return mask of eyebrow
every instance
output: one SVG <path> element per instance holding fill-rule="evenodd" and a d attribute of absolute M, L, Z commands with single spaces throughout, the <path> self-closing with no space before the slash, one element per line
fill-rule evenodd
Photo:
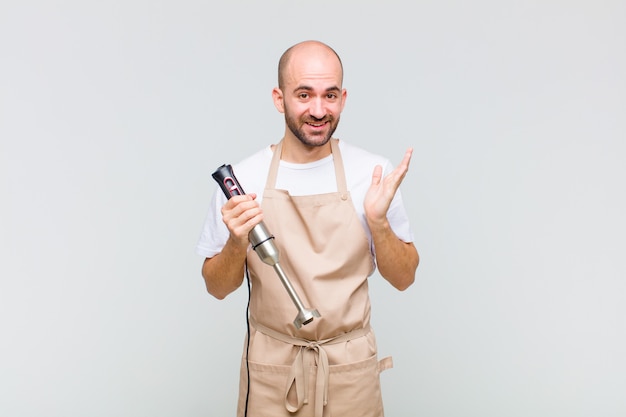
<path fill-rule="evenodd" d="M 294 91 L 295 92 L 302 90 L 308 91 L 312 91 L 314 90 L 312 87 L 304 85 L 303 85 L 295 88 Z M 341 90 L 340 88 L 336 86 L 334 86 L 326 88 L 325 92 L 340 92 Z"/>

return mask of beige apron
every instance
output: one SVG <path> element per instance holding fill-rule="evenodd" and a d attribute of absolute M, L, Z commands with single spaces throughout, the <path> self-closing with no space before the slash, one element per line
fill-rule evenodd
<path fill-rule="evenodd" d="M 287 191 L 275 189 L 283 142 L 276 146 L 263 196 L 264 221 L 280 252 L 280 264 L 307 308 L 317 308 L 321 316 L 297 331 L 293 324 L 297 311 L 273 268 L 261 262 L 257 255 L 247 257 L 252 287 L 250 303 L 251 332 L 248 353 L 250 384 L 247 416 L 252 417 L 383 417 L 379 372 L 392 366 L 390 357 L 378 362 L 375 336 L 370 327 L 370 303 L 367 279 L 375 267 L 367 238 L 347 190 L 343 164 L 336 138 L 331 143 L 338 192 L 318 195 L 290 196 Z M 246 352 L 242 360 L 238 416 L 243 417 L 247 390 Z"/>

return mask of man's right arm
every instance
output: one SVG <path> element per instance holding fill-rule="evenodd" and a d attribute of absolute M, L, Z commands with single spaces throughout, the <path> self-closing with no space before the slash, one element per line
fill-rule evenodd
<path fill-rule="evenodd" d="M 222 251 L 213 257 L 205 259 L 202 268 L 202 275 L 205 281 L 207 291 L 216 298 L 222 299 L 239 287 L 243 283 L 245 261 L 249 245 L 248 234 L 253 227 L 262 221 L 263 216 L 260 206 L 255 200 L 256 194 L 234 196 L 226 202 L 221 211 L 223 220 L 229 230 L 230 235 Z"/>
<path fill-rule="evenodd" d="M 221 300 L 240 286 L 243 280 L 244 272 L 244 265 L 247 252 L 247 249 L 242 249 L 233 244 L 231 239 L 229 238 L 222 251 L 218 254 L 211 258 L 206 258 L 202 267 L 202 275 L 205 281 L 206 287 L 208 292 L 215 297 Z"/>

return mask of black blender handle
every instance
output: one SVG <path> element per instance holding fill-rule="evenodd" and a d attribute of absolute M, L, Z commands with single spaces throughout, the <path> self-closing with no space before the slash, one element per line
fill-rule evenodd
<path fill-rule="evenodd" d="M 217 169 L 212 175 L 214 179 L 218 184 L 224 193 L 229 200 L 232 196 L 240 195 L 244 195 L 245 193 L 243 189 L 237 180 L 230 164 L 224 164 Z"/>

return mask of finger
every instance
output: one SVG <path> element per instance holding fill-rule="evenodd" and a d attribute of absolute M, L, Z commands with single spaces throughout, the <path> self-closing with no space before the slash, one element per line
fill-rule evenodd
<path fill-rule="evenodd" d="M 243 222 L 256 212 L 260 211 L 260 205 L 249 196 L 236 196 L 228 200 L 221 210 L 223 219 L 229 224 L 233 218 L 237 222 Z M 238 221 L 235 219 L 237 219 L 246 213 L 251 211 L 253 213 L 249 215 Z"/>
<path fill-rule="evenodd" d="M 224 204 L 224 208 L 228 210 L 232 210 L 240 206 L 244 207 L 246 206 L 251 206 L 257 204 L 254 200 L 256 196 L 255 194 L 248 194 L 246 195 L 237 195 L 232 197 Z"/>
<path fill-rule="evenodd" d="M 244 236 L 258 223 L 262 220 L 263 216 L 262 210 L 257 206 L 241 211 L 237 210 L 241 207 L 241 203 L 236 210 L 224 213 L 223 221 L 231 232 L 231 234 L 234 234 L 238 236 Z"/>
<path fill-rule="evenodd" d="M 385 178 L 386 183 L 390 185 L 394 193 L 395 193 L 404 179 L 408 171 L 409 166 L 413 150 L 412 148 L 408 148 L 404 155 L 402 160 L 398 166 Z"/>
<path fill-rule="evenodd" d="M 406 175 L 408 171 L 410 162 L 412 156 L 413 148 L 408 148 L 404 155 L 403 159 L 393 172 L 397 177 L 398 181 L 401 182 Z"/>
<path fill-rule="evenodd" d="M 241 203 L 239 202 L 251 201 L 256 199 L 256 194 L 252 193 L 249 194 L 237 195 L 231 197 L 229 200 L 236 204 Z"/>
<path fill-rule="evenodd" d="M 413 151 L 413 148 L 408 148 L 404 155 L 403 159 L 398 167 L 402 169 L 402 171 L 408 171 L 409 166 Z"/>
<path fill-rule="evenodd" d="M 413 150 L 412 146 L 411 148 L 408 148 L 404 155 L 403 162 L 404 163 L 406 164 L 408 170 L 408 167 L 410 163 L 413 151 Z"/>
<path fill-rule="evenodd" d="M 373 172 L 372 177 L 372 185 L 379 185 L 382 177 L 382 166 L 378 165 L 376 165 Z"/>

